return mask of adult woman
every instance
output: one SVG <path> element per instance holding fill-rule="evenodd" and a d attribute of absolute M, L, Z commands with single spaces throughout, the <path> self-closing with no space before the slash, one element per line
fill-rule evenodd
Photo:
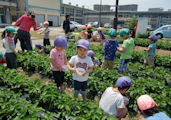
<path fill-rule="evenodd" d="M 35 31 L 40 29 L 42 27 L 40 26 L 41 27 L 36 27 L 36 23 L 35 16 L 33 12 L 29 11 L 27 15 L 22 15 L 14 24 L 14 26 L 18 26 L 19 24 L 19 28 L 17 32 L 17 36 L 20 41 L 20 43 L 22 51 L 27 50 L 32 50 L 31 37 L 29 31 L 30 33 L 30 28 L 33 27 Z"/>

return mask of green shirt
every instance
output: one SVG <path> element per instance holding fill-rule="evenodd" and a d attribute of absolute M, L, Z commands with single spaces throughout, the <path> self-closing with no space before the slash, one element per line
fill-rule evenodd
<path fill-rule="evenodd" d="M 125 40 L 124 41 L 122 45 L 123 48 L 126 48 L 126 51 L 125 52 L 121 52 L 121 56 L 120 59 L 128 59 L 132 58 L 132 56 L 135 44 L 134 45 L 134 40 L 131 38 L 129 38 Z"/>

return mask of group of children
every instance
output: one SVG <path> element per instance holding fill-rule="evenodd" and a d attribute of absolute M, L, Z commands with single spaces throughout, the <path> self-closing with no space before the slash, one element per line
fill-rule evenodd
<path fill-rule="evenodd" d="M 102 44 L 103 44 L 106 38 L 103 32 L 101 27 L 98 28 L 94 31 L 92 31 L 92 26 L 91 25 L 87 25 L 87 27 L 84 25 L 82 25 L 82 29 L 81 34 L 82 38 L 90 41 L 100 41 L 102 46 Z"/>
<path fill-rule="evenodd" d="M 73 72 L 73 77 L 74 95 L 77 96 L 81 92 L 83 100 L 86 100 L 87 88 L 87 84 L 89 75 L 100 63 L 98 59 L 94 57 L 95 53 L 91 50 L 89 50 L 89 41 L 86 39 L 82 39 L 78 40 L 76 44 L 77 48 L 76 47 L 77 54 L 71 57 L 68 63 L 67 60 L 67 56 L 65 50 L 68 46 L 66 37 L 62 36 L 57 36 L 54 41 L 54 48 L 50 52 L 50 64 L 53 75 L 59 91 L 61 91 L 61 87 L 64 81 L 64 72 L 68 69 Z M 129 29 L 124 28 L 120 30 L 120 35 L 124 40 L 122 47 L 119 47 L 119 43 L 116 39 L 117 33 L 115 29 L 110 29 L 108 33 L 109 37 L 109 40 L 105 41 L 104 46 L 105 53 L 104 54 L 104 58 L 102 64 L 102 69 L 107 69 L 111 70 L 113 67 L 115 56 L 116 51 L 121 52 L 119 72 L 120 73 L 126 72 L 127 64 L 132 57 L 134 46 L 134 40 L 130 36 Z M 128 110 L 126 107 L 129 103 L 129 99 L 123 96 L 129 89 L 131 87 L 132 81 L 129 77 L 123 76 L 118 79 L 116 84 L 117 88 L 113 88 L 111 87 L 107 88 L 101 97 L 99 104 L 100 108 L 103 109 L 106 115 L 110 115 L 119 119 L 124 118 Z M 147 118 L 147 120 L 171 120 L 168 116 L 160 111 L 154 101 L 150 96 L 146 95 L 142 95 L 137 99 L 137 103 L 140 110 Z M 3 45 L 6 50 L 5 54 L 6 58 L 7 67 L 16 69 L 17 65 L 16 58 L 18 54 L 15 49 L 15 46 L 13 38 L 16 32 L 15 27 L 6 27 L 2 35 L 3 41 Z M 156 47 L 155 42 L 159 39 L 155 36 L 150 36 L 150 43 L 149 47 L 145 50 L 148 54 L 144 61 L 144 64 L 150 64 L 154 66 L 154 58 Z M 44 45 L 50 45 L 49 38 L 48 40 L 49 35 L 45 35 L 44 41 Z M 49 34 L 48 25 L 46 21 L 45 25 L 45 30 L 41 33 Z M 90 38 L 90 33 L 89 35 L 84 38 Z M 36 47 L 41 47 L 38 43 Z"/>

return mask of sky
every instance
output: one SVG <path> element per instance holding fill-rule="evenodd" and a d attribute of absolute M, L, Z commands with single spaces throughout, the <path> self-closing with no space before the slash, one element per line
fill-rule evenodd
<path fill-rule="evenodd" d="M 138 4 L 138 11 L 148 11 L 148 8 L 163 8 L 166 12 L 169 9 L 171 9 L 171 0 L 119 0 L 119 5 L 134 4 Z M 81 7 L 83 4 L 85 7 L 86 8 L 93 9 L 93 5 L 96 4 L 100 4 L 100 0 L 63 0 L 63 4 L 64 3 L 68 4 L 70 1 L 72 5 L 76 5 L 77 4 Z M 114 6 L 116 2 L 116 0 L 102 0 L 102 4 L 111 5 L 113 4 Z"/>

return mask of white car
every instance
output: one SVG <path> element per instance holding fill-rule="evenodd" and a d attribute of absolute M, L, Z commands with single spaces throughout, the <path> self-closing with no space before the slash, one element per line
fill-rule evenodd
<path fill-rule="evenodd" d="M 111 28 L 113 26 L 109 23 L 105 23 L 104 26 L 106 28 Z"/>
<path fill-rule="evenodd" d="M 70 28 L 71 30 L 78 29 L 82 29 L 82 25 L 77 22 L 73 21 L 70 21 Z"/>

